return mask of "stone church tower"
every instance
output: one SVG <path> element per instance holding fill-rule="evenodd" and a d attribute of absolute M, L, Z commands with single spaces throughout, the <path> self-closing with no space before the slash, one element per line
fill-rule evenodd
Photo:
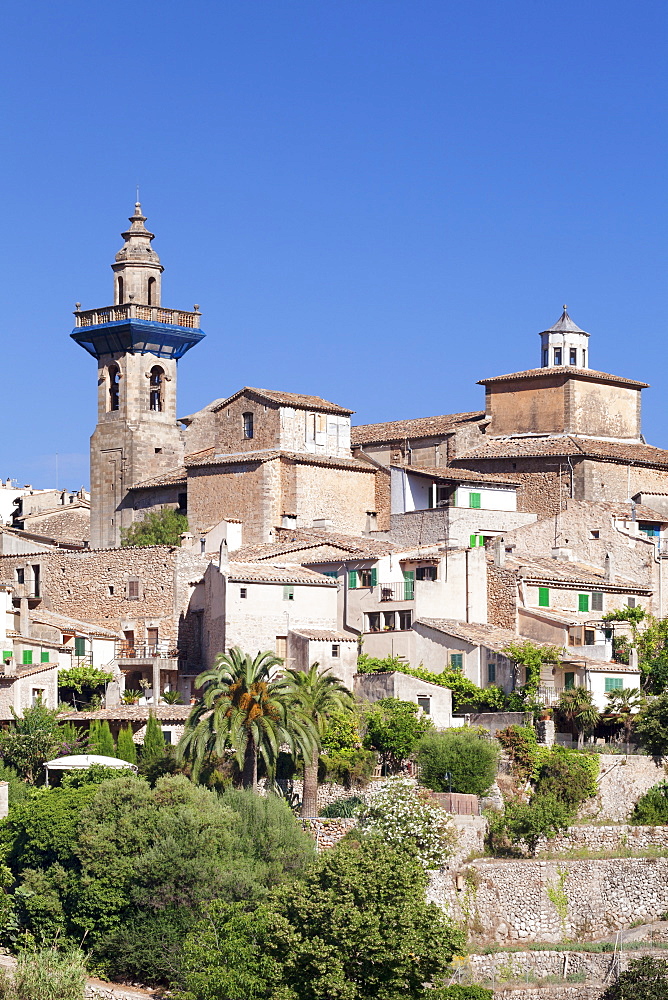
<path fill-rule="evenodd" d="M 166 473 L 183 463 L 183 438 L 176 421 L 177 361 L 203 338 L 198 305 L 192 313 L 161 307 L 161 279 L 163 268 L 151 242 L 155 236 L 146 229 L 140 203 L 136 204 L 129 229 L 121 234 L 125 242 L 111 266 L 114 273 L 114 306 L 82 311 L 78 302 L 73 339 L 98 360 L 98 422 L 91 439 L 91 548 L 108 548 L 120 545 L 121 530 L 132 525 L 133 508 L 125 502 L 128 489 L 146 479 Z"/>

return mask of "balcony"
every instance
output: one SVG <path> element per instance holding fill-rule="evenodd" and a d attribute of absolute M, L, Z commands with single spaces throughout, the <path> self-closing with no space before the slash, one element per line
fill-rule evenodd
<path fill-rule="evenodd" d="M 414 600 L 414 580 L 407 580 L 402 582 L 383 584 L 378 585 L 377 589 L 378 593 L 378 600 L 381 602 L 401 602 Z"/>
<path fill-rule="evenodd" d="M 160 661 L 160 668 L 166 670 L 177 670 L 179 653 L 178 649 L 166 643 L 141 644 L 141 643 L 134 644 L 124 640 L 115 644 L 114 656 L 122 670 L 144 666 L 153 665 L 156 660 Z"/>
<path fill-rule="evenodd" d="M 141 305 L 133 302 L 123 304 L 84 311 L 79 310 L 75 312 L 75 324 L 77 328 L 82 328 L 126 321 L 132 319 L 172 325 L 193 329 L 200 329 L 201 315 L 198 310 L 191 312 L 165 308 L 160 306 Z"/>

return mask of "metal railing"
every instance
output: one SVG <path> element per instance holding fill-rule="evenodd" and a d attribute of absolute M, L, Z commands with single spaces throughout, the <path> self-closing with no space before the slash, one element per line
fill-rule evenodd
<path fill-rule="evenodd" d="M 177 647 L 172 647 L 167 643 L 158 642 L 156 643 L 132 643 L 126 640 L 115 644 L 115 655 L 116 659 L 142 659 L 165 658 L 177 658 L 179 654 Z"/>
<path fill-rule="evenodd" d="M 414 581 L 405 581 L 396 583 L 380 584 L 378 587 L 378 596 L 380 602 L 386 602 L 393 601 L 397 602 L 414 600 Z"/>
<path fill-rule="evenodd" d="M 132 302 L 84 311 L 79 310 L 75 312 L 75 324 L 78 329 L 131 319 L 149 320 L 153 322 L 173 325 L 199 330 L 201 318 L 199 311 L 189 312 L 157 306 L 142 305 Z"/>

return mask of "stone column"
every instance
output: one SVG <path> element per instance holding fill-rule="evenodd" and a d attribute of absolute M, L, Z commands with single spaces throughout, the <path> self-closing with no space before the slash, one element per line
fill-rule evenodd
<path fill-rule="evenodd" d="M 538 720 L 537 727 L 537 734 L 538 742 L 545 745 L 550 746 L 554 745 L 555 741 L 555 724 L 552 719 Z"/>
<path fill-rule="evenodd" d="M 0 820 L 8 816 L 8 782 L 4 781 L 0 781 Z"/>

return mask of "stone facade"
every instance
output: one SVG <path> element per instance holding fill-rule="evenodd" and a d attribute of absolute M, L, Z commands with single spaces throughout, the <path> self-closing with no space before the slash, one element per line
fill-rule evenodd
<path fill-rule="evenodd" d="M 516 631 L 518 622 L 518 594 L 516 574 L 513 570 L 497 566 L 494 562 L 488 561 L 487 566 L 487 593 L 488 623 Z"/>
<path fill-rule="evenodd" d="M 638 799 L 653 786 L 667 779 L 664 767 L 655 764 L 651 757 L 643 755 L 621 755 L 601 754 L 600 759 L 600 770 L 597 796 L 583 805 L 580 811 L 580 817 L 615 823 L 623 822 L 628 819 Z"/>
<path fill-rule="evenodd" d="M 61 506 L 50 511 L 37 512 L 22 518 L 22 524 L 23 530 L 48 537 L 57 541 L 66 541 L 87 542 L 90 538 L 90 507 L 88 503 L 76 503 L 66 506 Z"/>

